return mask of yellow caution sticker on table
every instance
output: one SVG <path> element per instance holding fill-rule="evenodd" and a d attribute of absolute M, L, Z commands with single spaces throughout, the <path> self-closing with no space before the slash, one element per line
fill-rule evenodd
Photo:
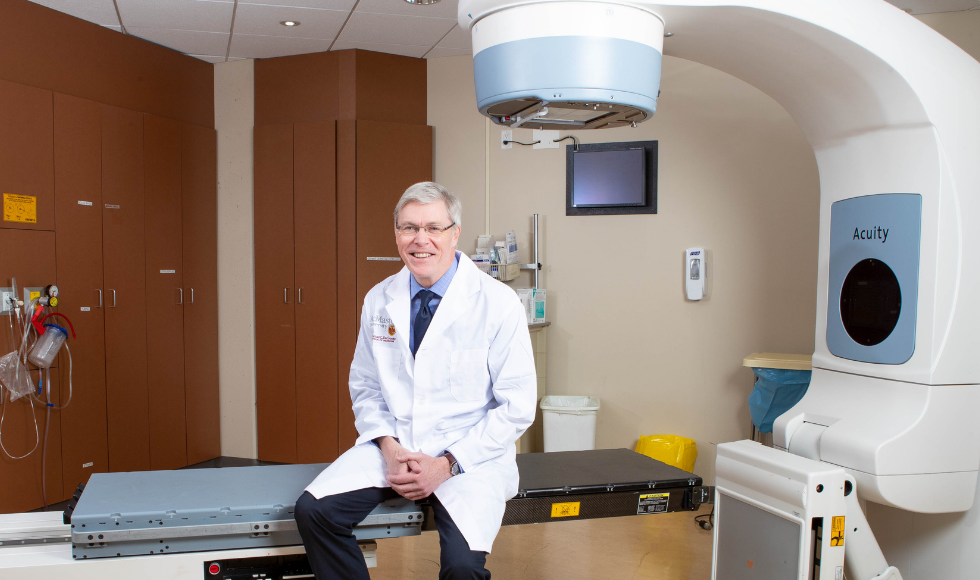
<path fill-rule="evenodd" d="M 668 508 L 670 493 L 651 493 L 649 494 L 640 494 L 638 500 L 637 515 L 660 513 L 666 513 Z"/>
<path fill-rule="evenodd" d="M 831 540 L 830 547 L 844 546 L 845 522 L 845 516 L 836 516 L 832 518 Z"/>
<path fill-rule="evenodd" d="M 567 502 L 563 503 L 552 503 L 551 517 L 554 518 L 578 516 L 580 512 L 580 502 Z"/>
<path fill-rule="evenodd" d="M 24 223 L 37 223 L 37 198 L 33 196 L 29 196 L 3 193 L 3 211 L 4 221 Z"/>

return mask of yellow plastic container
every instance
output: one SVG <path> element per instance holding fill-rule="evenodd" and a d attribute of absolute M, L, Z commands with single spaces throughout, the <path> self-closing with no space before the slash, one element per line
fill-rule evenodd
<path fill-rule="evenodd" d="M 648 435 L 639 438 L 635 451 L 667 464 L 674 466 L 689 472 L 693 471 L 698 453 L 696 443 L 693 439 L 674 435 Z"/>

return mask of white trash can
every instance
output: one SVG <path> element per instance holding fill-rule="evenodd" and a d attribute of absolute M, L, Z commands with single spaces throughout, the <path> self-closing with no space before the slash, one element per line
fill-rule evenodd
<path fill-rule="evenodd" d="M 601 404 L 597 397 L 585 396 L 545 396 L 539 404 L 543 414 L 544 452 L 591 450 L 595 449 L 595 438 L 597 414 Z"/>

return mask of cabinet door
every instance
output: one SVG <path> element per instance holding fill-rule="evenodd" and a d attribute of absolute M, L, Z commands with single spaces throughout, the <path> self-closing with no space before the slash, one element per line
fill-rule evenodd
<path fill-rule="evenodd" d="M 216 133 L 213 129 L 183 124 L 182 135 L 183 252 L 185 301 L 184 308 L 185 412 L 187 427 L 187 459 L 189 465 L 220 457 L 220 412 L 219 408 L 217 258 Z"/>
<path fill-rule="evenodd" d="M 369 257 L 398 257 L 392 213 L 402 193 L 413 183 L 432 180 L 432 130 L 429 126 L 363 121 L 356 121 L 355 168 L 354 172 L 356 188 L 354 216 L 341 215 L 339 220 L 354 219 L 356 230 L 356 298 L 353 310 L 359 312 L 366 293 L 374 286 L 403 267 L 402 262 L 382 261 L 369 261 Z M 357 435 L 354 428 L 349 392 L 344 388 L 341 393 L 341 429 L 340 442 L 342 450 L 352 446 Z M 340 367 L 349 369 L 352 356 L 351 348 L 350 357 L 340 360 Z M 343 308 L 351 311 L 351 305 L 344 304 Z"/>
<path fill-rule="evenodd" d="M 294 129 L 294 175 L 295 279 L 297 298 L 295 310 L 296 344 L 296 403 L 297 463 L 331 462 L 338 456 L 338 384 L 347 385 L 347 377 L 340 383 L 337 362 L 337 242 L 335 122 L 312 124 L 295 124 Z"/>
<path fill-rule="evenodd" d="M 33 198 L 33 203 L 9 205 L 1 200 L 4 204 L 3 216 L 0 227 L 21 229 L 54 230 L 54 193 L 52 92 L 45 90 L 0 80 L 0 193 Z"/>
<path fill-rule="evenodd" d="M 47 414 L 47 408 L 25 397 L 10 403 L 9 392 L 4 391 L 4 420 L 0 441 L 4 447 L 0 452 L 0 513 L 22 512 L 42 507 L 42 460 Z M 51 283 L 56 274 L 55 261 L 55 232 L 8 229 L 0 228 L 0 270 L 5 277 L 4 284 L 9 286 L 11 274 L 17 278 L 18 288 L 43 286 Z M 48 433 L 47 466 L 44 474 L 47 503 L 57 503 L 65 498 L 62 477 L 61 436 L 59 410 L 50 410 L 51 427 Z M 51 400 L 56 405 L 60 405 L 57 368 L 51 370 L 52 383 Z M 4 328 L 0 335 L 5 335 L 3 354 L 13 350 L 8 329 Z M 38 384 L 39 372 L 31 372 L 34 385 Z M 0 317 L 4 327 L 10 323 L 8 317 Z M 24 459 L 10 459 L 24 455 Z"/>
<path fill-rule="evenodd" d="M 60 412 L 62 432 L 64 491 L 70 497 L 79 483 L 86 483 L 91 473 L 108 471 L 103 296 L 101 161 L 101 112 L 99 103 L 65 95 L 54 93 L 54 110 L 55 205 L 57 277 L 60 295 L 60 311 L 72 320 L 78 339 L 68 339 L 73 364 L 67 365 L 67 353 L 62 352 L 59 367 L 62 400 L 71 402 Z M 71 369 L 71 390 L 69 394 L 69 365 Z"/>
<path fill-rule="evenodd" d="M 337 121 L 337 234 L 338 244 L 338 321 L 336 330 L 338 339 L 338 375 L 339 379 L 338 398 L 338 442 L 341 453 L 354 445 L 357 436 L 348 385 L 350 367 L 355 349 L 362 303 L 358 303 L 356 278 L 358 266 L 356 228 L 357 194 L 357 169 L 356 160 L 357 122 L 352 120 Z"/>
<path fill-rule="evenodd" d="M 102 105 L 102 191 L 103 213 L 103 266 L 104 270 L 106 371 L 109 471 L 150 470 L 149 428 L 149 407 L 147 385 L 144 220 L 143 170 L 143 117 L 140 113 Z"/>
<path fill-rule="evenodd" d="M 293 125 L 268 125 L 254 127 L 254 222 L 256 385 L 258 459 L 295 464 L 297 457 L 296 418 L 294 305 L 295 297 L 293 243 Z"/>
<path fill-rule="evenodd" d="M 181 130 L 179 122 L 145 113 L 143 117 L 145 278 L 146 314 L 147 389 L 149 410 L 150 469 L 176 469 L 187 465 L 185 413 L 183 329 L 183 305 L 186 299 L 183 288 L 182 247 Z"/>

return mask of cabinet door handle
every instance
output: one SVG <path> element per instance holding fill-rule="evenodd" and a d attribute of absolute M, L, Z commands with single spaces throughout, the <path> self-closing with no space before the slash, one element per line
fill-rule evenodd
<path fill-rule="evenodd" d="M 298 301 L 297 299 L 298 304 L 303 304 L 302 297 L 302 287 L 298 288 Z"/>
<path fill-rule="evenodd" d="M 287 304 L 289 303 L 288 297 L 288 293 L 289 287 L 285 287 L 287 288 L 284 288 L 284 303 Z"/>
<path fill-rule="evenodd" d="M 103 306 L 103 293 L 102 289 L 96 289 L 99 294 L 99 300 L 97 309 L 98 308 L 102 308 Z"/>
<path fill-rule="evenodd" d="M 191 288 L 189 288 L 190 292 L 190 303 L 193 304 L 194 302 L 194 290 L 191 286 Z"/>
<path fill-rule="evenodd" d="M 117 303 L 116 298 L 116 290 L 114 289 L 109 289 L 112 293 L 112 299 L 113 297 L 112 305 L 109 307 L 115 308 Z"/>
<path fill-rule="evenodd" d="M 183 288 L 178 288 L 179 292 L 179 302 L 176 304 L 179 305 L 183 305 Z"/>

